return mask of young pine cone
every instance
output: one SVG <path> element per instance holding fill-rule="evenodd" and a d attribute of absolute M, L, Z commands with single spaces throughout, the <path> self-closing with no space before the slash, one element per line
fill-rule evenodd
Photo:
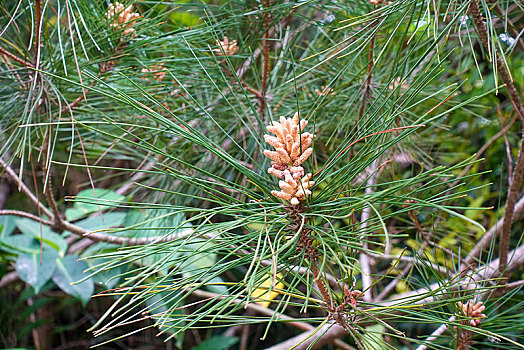
<path fill-rule="evenodd" d="M 123 36 L 133 36 L 135 31 L 133 27 L 136 20 L 140 17 L 139 13 L 133 12 L 133 5 L 126 7 L 121 3 L 117 1 L 113 4 L 110 4 L 106 13 L 107 18 L 113 22 L 109 25 L 113 28 L 122 28 L 124 29 L 122 33 Z"/>
<path fill-rule="evenodd" d="M 280 122 L 275 122 L 267 126 L 267 130 L 276 136 L 265 134 L 264 138 L 266 142 L 275 148 L 276 151 L 264 150 L 264 154 L 272 160 L 268 173 L 280 179 L 279 184 L 281 191 L 272 191 L 273 195 L 282 200 L 288 200 L 293 205 L 297 205 L 311 194 L 310 188 L 314 185 L 310 173 L 305 175 L 305 171 L 301 165 L 307 160 L 312 153 L 311 145 L 314 135 L 302 131 L 309 123 L 305 120 L 299 120 L 299 116 L 297 112 L 292 118 L 280 117 Z"/>
<path fill-rule="evenodd" d="M 228 56 L 234 55 L 238 50 L 237 40 L 233 40 L 229 41 L 228 37 L 223 37 L 225 38 L 221 41 L 217 40 L 215 44 L 219 47 L 212 50 L 214 52 L 219 56 L 225 55 Z"/>
<path fill-rule="evenodd" d="M 481 318 L 486 318 L 486 315 L 482 313 L 485 309 L 483 302 L 479 302 L 474 305 L 472 300 L 470 300 L 465 304 L 460 303 L 462 302 L 458 302 L 458 306 L 462 309 L 462 314 L 469 318 L 460 322 L 464 325 L 469 325 L 474 327 L 478 326 L 481 322 Z"/>

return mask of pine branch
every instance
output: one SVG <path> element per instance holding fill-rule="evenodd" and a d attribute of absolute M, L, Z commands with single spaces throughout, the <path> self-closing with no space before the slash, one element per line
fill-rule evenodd
<path fill-rule="evenodd" d="M 33 65 L 29 62 L 22 59 L 16 56 L 10 52 L 6 50 L 0 46 L 0 54 L 1 52 L 4 56 L 5 55 L 15 61 L 29 68 L 33 68 Z"/>
<path fill-rule="evenodd" d="M 267 101 L 266 102 L 267 86 L 267 82 L 269 74 L 270 64 L 270 55 L 269 50 L 270 46 L 269 35 L 270 11 L 269 13 L 270 0 L 263 0 L 264 9 L 267 11 L 265 15 L 263 26 L 263 62 L 261 82 L 261 91 L 259 97 L 259 112 L 260 118 L 264 119 Z"/>
<path fill-rule="evenodd" d="M 0 158 L 0 164 L 11 178 L 16 185 L 17 183 L 19 190 L 25 193 L 25 194 L 32 202 L 38 206 L 43 213 L 45 215 L 49 218 L 53 218 L 53 215 L 49 209 L 43 205 L 26 185 L 21 181 L 16 173 L 12 169 L 4 160 Z"/>
<path fill-rule="evenodd" d="M 53 222 L 48 220 L 43 219 L 37 216 L 27 212 L 16 210 L 2 209 L 4 210 L 0 210 L 0 216 L 6 216 L 10 215 L 15 216 L 26 218 L 33 220 L 47 226 L 53 226 Z"/>
<path fill-rule="evenodd" d="M 496 224 L 491 227 L 482 237 L 469 252 L 467 256 L 463 260 L 461 264 L 461 270 L 474 263 L 478 257 L 479 257 L 483 250 L 487 249 L 490 246 L 493 239 L 493 235 L 495 235 L 500 232 L 504 221 L 504 216 L 502 219 L 498 220 Z M 524 195 L 516 202 L 511 220 L 515 220 L 520 214 L 524 212 Z"/>
<path fill-rule="evenodd" d="M 19 178 L 7 163 L 0 159 L 0 163 L 15 182 L 18 183 L 23 192 L 37 205 L 41 208 L 42 212 L 52 220 L 43 220 L 31 214 L 18 211 L 9 211 L 1 210 L 0 215 L 13 215 L 22 216 L 33 219 L 41 223 L 54 229 L 65 230 L 78 235 L 86 237 L 93 241 L 111 243 L 126 246 L 144 245 L 154 243 L 163 243 L 168 242 L 186 237 L 194 233 L 192 229 L 188 229 L 172 234 L 165 236 L 132 238 L 108 235 L 96 232 L 91 232 L 60 218 L 60 213 L 56 216 L 44 206 Z M 210 234 L 205 234 L 206 237 L 211 238 L 214 236 Z"/>
<path fill-rule="evenodd" d="M 363 300 L 370 303 L 373 299 L 371 287 L 372 284 L 370 263 L 371 265 L 370 257 L 363 251 L 368 250 L 368 244 L 367 240 L 361 237 L 363 244 L 362 248 L 363 250 L 360 254 L 359 260 L 361 265 L 362 275 L 362 290 L 369 291 L 363 295 Z M 372 172 L 366 184 L 365 194 L 368 198 L 373 192 L 373 187 L 375 184 L 377 173 L 377 169 L 379 165 L 379 159 L 375 159 L 372 164 L 371 168 Z M 362 211 L 361 216 L 361 230 L 364 231 L 368 225 L 371 212 L 371 206 L 367 205 Z"/>
<path fill-rule="evenodd" d="M 306 350 L 314 342 L 320 346 L 337 338 L 348 335 L 345 329 L 337 325 L 335 321 L 331 321 L 327 323 L 318 331 L 306 332 L 285 341 L 267 349 L 269 350 L 283 350 L 295 346 L 294 349 L 299 349 Z M 415 291 L 405 293 L 396 297 L 398 299 L 383 302 L 379 304 L 382 307 L 390 307 L 392 312 L 402 314 L 402 309 L 395 310 L 394 307 L 400 303 L 405 304 L 407 299 L 411 299 L 419 305 L 426 305 L 438 300 L 443 297 L 447 297 L 449 295 L 442 291 L 435 292 L 440 286 L 445 285 L 449 281 L 443 281 Z M 474 282 L 467 282 L 461 286 L 468 289 L 477 289 L 477 281 L 483 281 L 497 277 L 499 261 L 496 259 L 489 263 L 478 268 L 476 273 L 473 273 L 471 278 Z M 508 270 L 514 270 L 524 266 L 524 244 L 518 248 L 508 253 L 508 259 L 514 258 L 508 268 Z M 359 326 L 363 327 L 371 325 L 376 321 L 367 318 L 355 321 Z M 489 295 L 490 289 L 476 296 L 481 301 Z M 423 298 L 414 298 L 417 296 L 427 294 L 429 290 L 430 296 Z M 388 313 L 386 317 L 390 318 L 392 313 Z M 450 279 L 455 280 L 456 276 Z M 488 271 L 484 274 L 482 271 Z"/>

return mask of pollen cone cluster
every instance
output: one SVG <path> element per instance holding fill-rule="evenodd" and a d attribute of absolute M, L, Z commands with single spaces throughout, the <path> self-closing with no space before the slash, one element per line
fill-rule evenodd
<path fill-rule="evenodd" d="M 264 150 L 264 154 L 272 160 L 268 173 L 280 179 L 279 184 L 281 191 L 272 191 L 272 194 L 277 198 L 288 201 L 293 205 L 297 205 L 311 194 L 310 188 L 314 185 L 309 172 L 307 175 L 301 165 L 311 156 L 312 152 L 311 145 L 314 135 L 307 132 L 302 132 L 308 123 L 306 120 L 299 120 L 299 116 L 297 112 L 292 118 L 288 118 L 280 117 L 280 122 L 273 122 L 267 126 L 267 130 L 276 136 L 264 135 L 265 141 L 270 145 L 275 148 L 276 151 Z"/>
<path fill-rule="evenodd" d="M 216 55 L 221 56 L 225 54 L 225 55 L 230 56 L 235 54 L 238 50 L 237 40 L 233 40 L 229 41 L 228 37 L 224 37 L 223 41 L 216 40 L 216 44 L 218 47 L 212 50 Z"/>
<path fill-rule="evenodd" d="M 122 28 L 124 29 L 122 34 L 125 36 L 132 36 L 136 30 L 133 28 L 134 22 L 140 17 L 139 13 L 133 12 L 133 5 L 126 7 L 121 3 L 117 1 L 113 4 L 110 4 L 106 13 L 108 19 L 113 22 L 109 25 L 113 28 Z"/>
<path fill-rule="evenodd" d="M 485 309 L 483 302 L 479 302 L 474 305 L 472 300 L 470 300 L 465 304 L 458 302 L 458 306 L 462 309 L 463 314 L 471 319 L 462 321 L 462 324 L 466 325 L 470 325 L 474 327 L 480 324 L 482 318 L 486 318 L 486 315 L 482 313 Z"/>

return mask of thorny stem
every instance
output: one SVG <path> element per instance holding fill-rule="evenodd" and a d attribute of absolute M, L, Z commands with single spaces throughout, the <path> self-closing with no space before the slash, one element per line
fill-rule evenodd
<path fill-rule="evenodd" d="M 503 276 L 507 267 L 507 254 L 509 250 L 510 233 L 513 220 L 514 207 L 518 196 L 518 191 L 521 185 L 524 174 L 524 128 L 523 130 L 522 139 L 513 174 L 506 202 L 500 239 L 499 256 L 500 259 L 499 272 Z M 511 101 L 514 106 L 517 113 L 524 123 L 524 108 L 521 102 L 519 95 L 502 59 L 496 50 L 494 52 L 497 71 L 505 85 Z M 477 0 L 472 0 L 468 9 L 472 15 L 474 24 L 484 47 L 487 51 L 489 46 L 487 28 L 483 21 L 480 9 Z"/>

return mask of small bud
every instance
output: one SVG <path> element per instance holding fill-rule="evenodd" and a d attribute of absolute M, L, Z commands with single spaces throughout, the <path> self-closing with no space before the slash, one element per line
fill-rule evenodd
<path fill-rule="evenodd" d="M 219 47 L 212 50 L 216 55 L 221 56 L 225 55 L 228 56 L 234 55 L 238 50 L 237 42 L 238 41 L 234 40 L 229 41 L 228 37 L 224 37 L 223 41 L 216 40 L 216 45 Z"/>

